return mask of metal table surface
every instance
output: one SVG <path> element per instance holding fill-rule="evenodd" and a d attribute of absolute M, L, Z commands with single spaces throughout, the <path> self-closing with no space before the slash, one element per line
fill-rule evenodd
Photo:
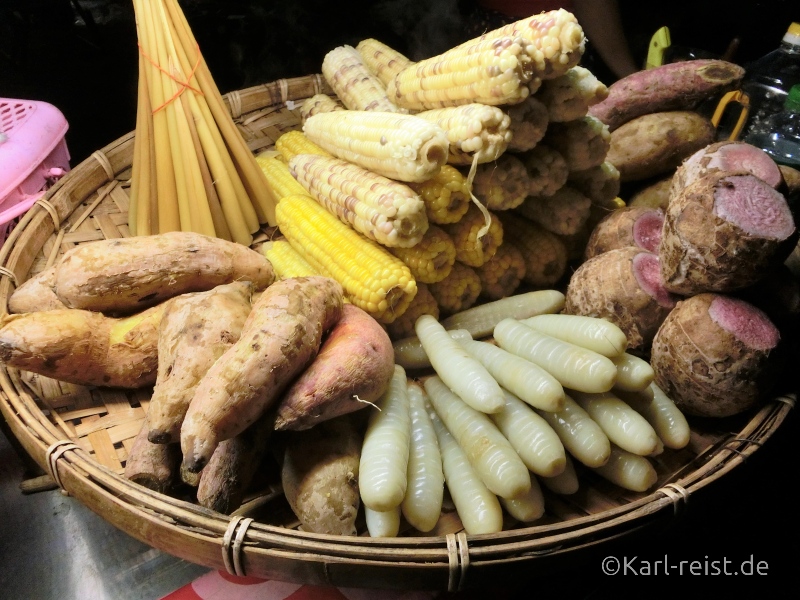
<path fill-rule="evenodd" d="M 138 541 L 106 522 L 73 497 L 63 494 L 58 489 L 23 495 L 19 487 L 25 475 L 25 465 L 5 435 L 0 433 L 0 597 L 15 600 L 60 598 L 65 599 L 97 600 L 158 599 L 210 570 L 176 558 Z"/>

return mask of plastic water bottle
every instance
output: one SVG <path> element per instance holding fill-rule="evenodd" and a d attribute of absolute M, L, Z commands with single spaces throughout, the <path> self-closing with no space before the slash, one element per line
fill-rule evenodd
<path fill-rule="evenodd" d="M 749 96 L 750 108 L 748 119 L 741 134 L 743 140 L 752 133 L 765 133 L 764 120 L 781 111 L 791 86 L 800 83 L 800 23 L 794 21 L 789 27 L 779 47 L 748 65 L 745 65 L 745 77 L 742 83 L 742 90 Z"/>
<path fill-rule="evenodd" d="M 800 168 L 800 84 L 796 84 L 791 89 L 784 104 L 783 110 L 766 119 L 759 131 L 750 133 L 745 139 L 748 143 L 760 147 L 779 164 L 796 168 Z"/>

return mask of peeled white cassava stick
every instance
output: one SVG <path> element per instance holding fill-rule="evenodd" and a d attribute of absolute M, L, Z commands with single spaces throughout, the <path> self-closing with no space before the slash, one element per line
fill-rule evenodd
<path fill-rule="evenodd" d="M 393 347 L 395 358 L 395 363 L 407 369 L 426 369 L 431 367 L 430 360 L 421 343 L 418 337 L 414 336 L 410 336 L 393 342 Z M 473 338 L 468 331 L 461 329 L 447 331 L 454 340 L 470 340 Z"/>
<path fill-rule="evenodd" d="M 574 464 L 569 454 L 567 454 L 565 468 L 561 473 L 552 477 L 541 477 L 539 482 L 552 492 L 562 495 L 569 495 L 575 493 L 579 488 L 579 481 Z"/>
<path fill-rule="evenodd" d="M 635 392 L 618 392 L 619 396 L 632 408 L 644 416 L 653 427 L 665 446 L 674 449 L 684 448 L 690 441 L 691 431 L 685 416 L 671 399 L 655 383 L 651 383 L 646 390 Z"/>
<path fill-rule="evenodd" d="M 587 349 L 540 332 L 514 319 L 504 319 L 495 327 L 494 336 L 500 347 L 540 366 L 556 378 L 563 387 L 588 392 L 600 392 L 610 390 L 615 382 L 617 374 L 616 368 L 609 358 Z"/>
<path fill-rule="evenodd" d="M 359 488 L 364 506 L 376 512 L 385 512 L 399 507 L 406 493 L 411 428 L 406 375 L 402 367 L 395 366 L 394 373 L 387 389 L 376 404 L 378 409 L 371 413 L 364 437 L 359 470 L 360 475 Z"/>
<path fill-rule="evenodd" d="M 644 492 L 656 483 L 658 475 L 650 460 L 646 457 L 628 452 L 613 445 L 609 459 L 604 465 L 594 468 L 594 471 L 615 484 L 628 490 L 639 492 Z"/>
<path fill-rule="evenodd" d="M 614 387 L 614 391 L 637 391 L 645 389 L 652 383 L 655 375 L 651 365 L 645 360 L 632 354 L 626 352 L 612 359 L 617 368 L 617 378 Z"/>
<path fill-rule="evenodd" d="M 643 456 L 652 454 L 657 450 L 659 443 L 658 437 L 654 429 L 642 416 L 614 394 L 609 392 L 598 394 L 587 394 L 571 391 L 572 397 L 590 416 L 601 428 L 612 443 L 627 451 Z"/>
<path fill-rule="evenodd" d="M 433 376 L 425 380 L 424 386 L 431 403 L 444 424 L 463 450 L 471 464 L 488 488 L 498 496 L 511 498 L 527 492 L 530 485 L 528 469 L 508 440 L 486 414 L 471 408 L 450 390 L 439 377 Z"/>
<path fill-rule="evenodd" d="M 499 498 L 500 503 L 511 516 L 522 522 L 532 522 L 542 517 L 545 511 L 545 503 L 541 488 L 537 479 L 533 474 L 530 474 L 531 484 L 529 492 L 514 498 Z"/>
<path fill-rule="evenodd" d="M 579 315 L 555 314 L 546 314 L 519 320 L 520 322 L 540 332 L 588 349 L 611 358 L 618 356 L 623 353 L 627 345 L 627 340 L 625 334 L 618 326 L 604 319 Z"/>
<path fill-rule="evenodd" d="M 442 455 L 443 470 L 447 487 L 459 517 L 467 534 L 496 533 L 502 530 L 503 526 L 502 508 L 497 496 L 490 491 L 470 463 L 464 451 L 436 414 L 434 413 L 431 418 Z"/>
<path fill-rule="evenodd" d="M 279 397 L 285 388 L 317 355 L 323 335 L 342 317 L 343 291 L 338 283 L 327 277 L 313 276 L 278 281 L 267 288 L 253 305 L 253 309 L 244 325 L 240 339 L 217 360 L 200 382 L 191 401 L 181 429 L 182 468 L 193 473 L 199 472 L 208 461 L 219 442 L 237 435 L 258 419 Z"/>
<path fill-rule="evenodd" d="M 506 392 L 506 403 L 504 409 L 497 413 L 491 415 L 492 420 L 511 444 L 530 471 L 538 475 L 549 477 L 557 475 L 565 468 L 566 456 L 564 446 L 556 433 L 549 424 L 530 407 L 512 394 Z"/>
<path fill-rule="evenodd" d="M 658 251 L 664 287 L 674 293 L 687 296 L 707 292 L 727 293 L 747 287 L 762 278 L 787 240 L 795 233 L 796 227 L 790 208 L 783 195 L 762 180 L 748 172 L 714 171 L 702 176 L 671 198 L 666 211 L 662 238 Z"/>
<path fill-rule="evenodd" d="M 576 459 L 586 466 L 593 467 L 601 466 L 609 459 L 611 443 L 602 429 L 580 405 L 567 394 L 565 408 L 557 413 L 552 413 L 536 410 L 550 425 L 558 435 L 567 451 Z"/>
<path fill-rule="evenodd" d="M 406 493 L 401 504 L 402 513 L 409 524 L 419 531 L 426 532 L 433 530 L 440 516 L 443 499 L 444 477 L 441 454 L 431 420 L 426 407 L 426 395 L 421 385 L 415 382 L 408 382 L 408 397 L 411 420 L 411 430 Z"/>
<path fill-rule="evenodd" d="M 502 387 L 530 405 L 543 410 L 554 411 L 560 410 L 564 404 L 564 392 L 563 387 L 555 377 L 538 365 L 490 343 L 468 339 L 458 340 L 467 351 L 483 364 Z"/>
<path fill-rule="evenodd" d="M 504 395 L 499 385 L 482 364 L 468 353 L 456 340 L 452 339 L 442 325 L 432 315 L 422 315 L 416 321 L 415 330 L 434 369 L 445 385 L 471 407 L 485 413 L 497 412 L 504 404 Z"/>
<path fill-rule="evenodd" d="M 564 313 L 605 318 L 618 326 L 625 334 L 628 341 L 628 351 L 646 351 L 656 331 L 679 298 L 665 290 L 658 256 L 635 247 L 627 247 L 604 252 L 582 263 L 572 275 L 567 289 Z"/>
<path fill-rule="evenodd" d="M 386 511 L 376 511 L 365 506 L 365 518 L 368 531 L 371 537 L 395 537 L 399 534 L 401 512 L 399 507 L 395 507 Z"/>

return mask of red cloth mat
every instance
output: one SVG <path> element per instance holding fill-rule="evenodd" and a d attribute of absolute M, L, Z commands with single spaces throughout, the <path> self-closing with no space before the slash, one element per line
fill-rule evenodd
<path fill-rule="evenodd" d="M 291 583 L 252 577 L 240 577 L 231 575 L 223 571 L 211 571 L 188 584 L 165 596 L 160 600 L 380 600 L 433 600 L 442 596 L 435 592 L 370 590 L 354 588 L 341 588 Z"/>

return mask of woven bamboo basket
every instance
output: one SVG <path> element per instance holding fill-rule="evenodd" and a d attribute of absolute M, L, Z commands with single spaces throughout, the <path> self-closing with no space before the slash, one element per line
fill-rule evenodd
<path fill-rule="evenodd" d="M 656 526 L 666 526 L 692 494 L 728 473 L 762 445 L 783 422 L 794 403 L 794 395 L 775 398 L 753 413 L 710 423 L 693 423 L 690 445 L 679 451 L 667 451 L 653 460 L 660 478 L 651 493 L 630 493 L 589 474 L 582 476 L 582 489 L 572 496 L 546 495 L 547 515 L 531 527 L 508 521 L 506 531 L 492 535 L 466 535 L 452 508 L 444 512 L 437 529 L 424 536 L 411 531 L 401 538 L 377 539 L 313 534 L 299 530 L 278 486 L 262 490 L 232 516 L 212 512 L 193 503 L 153 492 L 122 477 L 126 456 L 145 416 L 151 390 L 126 391 L 78 386 L 0 366 L 0 408 L 10 430 L 27 453 L 51 476 L 56 485 L 117 527 L 146 544 L 188 561 L 233 573 L 309 584 L 400 589 L 454 590 L 495 585 L 499 577 L 523 571 L 528 577 L 546 573 L 581 551 Z M 128 192 L 134 133 L 115 140 L 78 165 L 27 212 L 0 250 L 0 298 L 4 310 L 9 295 L 19 284 L 59 260 L 63 252 L 77 244 L 127 236 Z M 224 98 L 238 126 L 254 153 L 269 148 L 281 133 L 300 126 L 296 108 L 302 100 L 318 92 L 330 92 L 320 74 L 278 81 L 228 94 Z M 267 232 L 262 232 L 256 243 L 266 240 Z"/>

